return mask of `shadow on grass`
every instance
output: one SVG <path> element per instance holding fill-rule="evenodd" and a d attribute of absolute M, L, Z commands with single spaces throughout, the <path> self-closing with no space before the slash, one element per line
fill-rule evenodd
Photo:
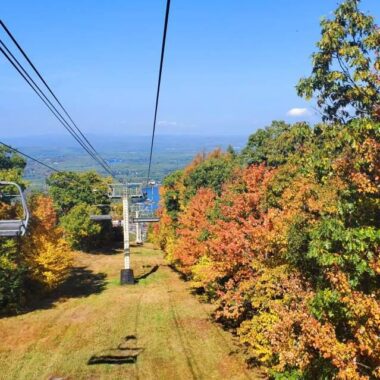
<path fill-rule="evenodd" d="M 172 264 L 168 264 L 167 266 L 178 275 L 180 279 L 184 281 L 188 281 L 189 280 L 189 276 L 188 276 L 177 268 L 176 266 Z"/>
<path fill-rule="evenodd" d="M 135 282 L 137 283 L 141 280 L 146 278 L 157 271 L 159 269 L 159 265 L 155 265 L 147 272 L 139 276 L 135 277 Z"/>
<path fill-rule="evenodd" d="M 94 249 L 91 249 L 85 252 L 92 254 L 97 255 L 99 254 L 104 255 L 115 255 L 121 253 L 123 246 L 122 242 L 113 242 L 112 244 L 103 246 L 103 247 L 98 248 Z"/>
<path fill-rule="evenodd" d="M 105 289 L 106 285 L 106 279 L 107 275 L 104 273 L 95 273 L 85 267 L 73 267 L 69 276 L 62 285 L 52 293 L 51 293 L 49 298 L 52 298 L 56 300 L 60 298 L 75 298 L 86 297 L 93 294 L 99 294 Z"/>
<path fill-rule="evenodd" d="M 130 247 L 133 248 L 139 248 L 143 247 L 143 244 L 142 243 L 130 242 Z"/>
<path fill-rule="evenodd" d="M 126 364 L 133 364 L 137 362 L 137 358 L 138 356 L 137 354 L 133 354 L 131 355 L 106 355 L 92 356 L 89 360 L 87 364 L 89 365 L 102 364 L 115 364 L 119 365 Z"/>
<path fill-rule="evenodd" d="M 42 292 L 37 288 L 34 288 L 32 283 L 29 288 L 28 297 L 30 300 L 22 310 L 20 310 L 1 315 L 1 317 L 25 314 L 36 310 L 53 308 L 57 302 L 70 298 L 76 298 L 87 297 L 93 294 L 100 294 L 106 287 L 106 279 L 107 275 L 104 273 L 95 273 L 85 267 L 76 267 L 72 268 L 68 277 L 58 288 L 47 294 Z"/>
<path fill-rule="evenodd" d="M 100 354 L 91 356 L 86 365 L 109 364 L 113 365 L 134 364 L 137 362 L 138 357 L 144 350 L 144 348 L 134 346 L 137 341 L 137 337 L 134 335 L 129 335 L 123 338 L 123 342 L 119 344 L 117 348 L 113 348 L 106 350 L 102 351 Z M 113 352 L 117 351 L 117 354 L 113 354 Z"/>
<path fill-rule="evenodd" d="M 174 272 L 175 272 L 180 279 L 185 282 L 187 282 L 190 280 L 189 276 L 184 273 L 178 269 L 175 265 L 171 264 L 166 265 Z M 205 289 L 202 287 L 192 287 L 189 292 L 191 294 L 197 296 L 203 296 L 205 293 Z"/>

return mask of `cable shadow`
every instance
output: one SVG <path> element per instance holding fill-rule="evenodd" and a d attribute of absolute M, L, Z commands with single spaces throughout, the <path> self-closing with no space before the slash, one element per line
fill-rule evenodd
<path fill-rule="evenodd" d="M 184 281 L 188 281 L 189 280 L 189 276 L 179 270 L 175 265 L 171 264 L 167 264 L 166 266 L 167 266 L 174 272 L 178 275 L 180 279 Z"/>
<path fill-rule="evenodd" d="M 137 283 L 141 280 L 146 278 L 157 271 L 159 269 L 159 265 L 156 265 L 152 267 L 151 270 L 139 276 L 135 277 L 135 282 L 137 282 Z"/>

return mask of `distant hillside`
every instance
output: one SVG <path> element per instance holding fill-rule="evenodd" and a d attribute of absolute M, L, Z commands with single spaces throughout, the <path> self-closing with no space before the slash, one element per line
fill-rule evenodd
<path fill-rule="evenodd" d="M 225 149 L 230 144 L 238 151 L 246 144 L 247 136 L 180 136 L 158 135 L 155 142 L 152 172 L 152 178 L 160 180 L 172 171 L 187 165 L 196 153 L 202 151 L 208 152 L 218 147 Z M 82 149 L 72 137 L 64 135 L 44 135 L 40 136 L 27 136 L 8 138 L 5 142 L 27 153 L 60 170 L 71 170 L 78 171 L 95 169 L 102 173 L 102 171 Z M 114 170 L 124 176 L 128 176 L 133 181 L 140 180 L 146 176 L 150 140 L 150 136 L 135 136 L 119 135 L 115 136 L 103 135 L 89 135 L 90 141 L 108 162 Z M 41 185 L 49 171 L 39 165 L 29 161 L 25 174 L 26 178 L 36 185 Z"/>

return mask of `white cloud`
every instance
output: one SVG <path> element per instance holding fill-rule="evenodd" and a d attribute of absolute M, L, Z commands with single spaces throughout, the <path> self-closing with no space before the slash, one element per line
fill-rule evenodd
<path fill-rule="evenodd" d="M 287 113 L 287 115 L 293 117 L 310 116 L 310 111 L 306 108 L 291 108 Z"/>

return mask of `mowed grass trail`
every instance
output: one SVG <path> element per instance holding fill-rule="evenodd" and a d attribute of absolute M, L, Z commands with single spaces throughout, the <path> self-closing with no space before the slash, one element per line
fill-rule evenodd
<path fill-rule="evenodd" d="M 77 253 L 76 258 L 76 268 L 71 278 L 54 298 L 48 300 L 33 311 L 22 315 L 0 319 L 0 379 L 8 380 L 21 379 L 212 379 L 254 379 L 261 378 L 258 373 L 246 368 L 243 358 L 237 353 L 230 334 L 211 322 L 208 315 L 209 306 L 201 303 L 190 293 L 186 283 L 165 264 L 161 252 L 148 248 L 132 248 L 132 260 L 136 277 L 141 277 L 137 285 L 119 287 L 119 271 L 123 261 L 122 253 L 118 251 L 111 254 L 93 254 Z"/>

